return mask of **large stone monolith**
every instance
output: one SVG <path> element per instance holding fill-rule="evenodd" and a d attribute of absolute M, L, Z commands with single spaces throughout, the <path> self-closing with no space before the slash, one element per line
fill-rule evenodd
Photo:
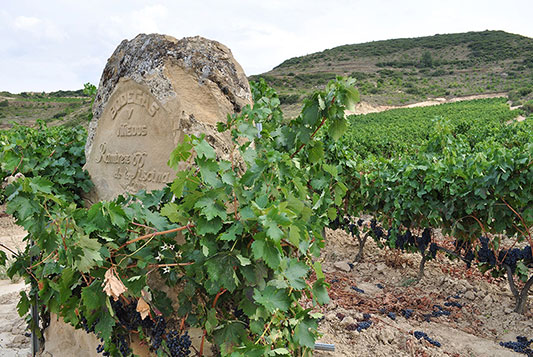
<path fill-rule="evenodd" d="M 174 179 L 175 174 L 167 165 L 170 153 L 186 134 L 200 135 L 204 134 L 219 156 L 227 159 L 231 146 L 230 137 L 217 133 L 216 122 L 226 121 L 227 115 L 239 111 L 247 104 L 251 104 L 251 96 L 248 81 L 240 65 L 236 62 L 228 48 L 218 42 L 199 37 L 193 37 L 177 40 L 171 37 L 157 34 L 147 35 L 142 34 L 129 41 L 125 40 L 117 48 L 109 59 L 102 75 L 93 108 L 93 118 L 90 124 L 86 149 L 87 169 L 95 185 L 93 192 L 87 197 L 88 203 L 111 199 L 122 193 L 158 189 Z M 94 335 L 77 330 L 52 316 L 50 326 L 45 332 L 44 356 L 62 357 L 67 356 L 98 356 L 96 349 L 99 342 Z M 201 329 L 191 329 L 189 333 L 194 346 L 199 349 L 202 333 Z M 135 353 L 142 356 L 151 355 L 146 346 L 134 342 L 132 346 Z"/>
<path fill-rule="evenodd" d="M 89 198 L 92 202 L 111 199 L 124 192 L 136 192 L 141 189 L 149 190 L 158 189 L 175 178 L 175 174 L 167 165 L 170 153 L 183 138 L 184 134 L 206 134 L 208 140 L 223 157 L 229 151 L 229 138 L 217 133 L 216 122 L 225 121 L 227 115 L 241 110 L 244 105 L 252 103 L 248 81 L 241 67 L 235 60 L 227 47 L 217 42 L 200 37 L 193 37 L 177 40 L 171 37 L 156 34 L 148 35 L 141 34 L 130 41 L 123 41 L 109 59 L 102 75 L 93 109 L 93 118 L 90 124 L 86 148 L 87 168 L 95 185 L 94 191 Z"/>

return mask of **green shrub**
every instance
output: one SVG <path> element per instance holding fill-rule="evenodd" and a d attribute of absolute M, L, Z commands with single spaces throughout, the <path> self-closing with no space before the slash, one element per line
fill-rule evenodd
<path fill-rule="evenodd" d="M 533 100 L 530 100 L 522 105 L 522 109 L 527 116 L 533 114 Z"/>
<path fill-rule="evenodd" d="M 300 95 L 298 94 L 280 94 L 279 97 L 280 103 L 283 104 L 294 104 L 300 101 Z"/>

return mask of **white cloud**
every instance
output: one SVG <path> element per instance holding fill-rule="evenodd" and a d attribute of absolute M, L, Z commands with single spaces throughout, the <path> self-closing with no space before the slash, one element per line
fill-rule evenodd
<path fill-rule="evenodd" d="M 34 17 L 19 16 L 14 19 L 13 26 L 17 29 L 28 30 L 32 31 L 33 30 L 43 21 L 39 19 Z"/>
<path fill-rule="evenodd" d="M 12 25 L 15 31 L 20 31 L 25 32 L 35 37 L 42 39 L 47 39 L 55 41 L 60 41 L 64 40 L 68 37 L 67 33 L 63 31 L 57 26 L 49 20 L 43 20 L 39 18 L 35 17 L 23 16 L 17 16 L 13 21 Z"/>
<path fill-rule="evenodd" d="M 67 0 L 36 1 L 32 0 L 5 1 L 0 10 L 0 37 L 2 41 L 0 48 L 0 90 L 20 91 L 80 88 L 86 82 L 98 83 L 106 60 L 122 40 L 134 38 L 138 33 L 164 33 L 178 38 L 199 35 L 221 42 L 229 47 L 248 75 L 267 71 L 290 57 L 299 56 L 344 44 L 403 37 L 412 37 L 448 33 L 497 29 L 533 37 L 530 15 L 533 11 L 532 0 L 508 0 L 504 7 L 497 0 L 449 0 L 445 3 L 422 0 L 377 0 L 373 1 L 351 0 L 271 0 L 267 1 L 241 0 L 204 0 L 200 1 L 182 0 L 94 0 L 82 2 Z"/>
<path fill-rule="evenodd" d="M 133 11 L 130 17 L 131 24 L 138 29 L 139 32 L 152 33 L 156 33 L 161 31 L 161 27 L 160 24 L 164 23 L 168 15 L 169 11 L 166 7 L 160 4 L 148 6 L 141 9 L 137 11 Z"/>

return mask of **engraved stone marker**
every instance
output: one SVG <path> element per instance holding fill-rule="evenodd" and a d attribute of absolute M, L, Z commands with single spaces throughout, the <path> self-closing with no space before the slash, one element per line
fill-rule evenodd
<path fill-rule="evenodd" d="M 157 189 L 174 178 L 172 170 L 166 165 L 170 153 L 181 138 L 181 132 L 173 127 L 179 122 L 170 119 L 169 114 L 145 88 L 131 80 L 119 80 L 119 84 L 111 96 L 100 120 L 93 143 L 93 149 L 87 161 L 86 167 L 90 173 L 99 195 L 103 199 L 108 199 L 121 192 L 136 192 L 141 189 L 150 190 Z"/>
<path fill-rule="evenodd" d="M 215 123 L 225 121 L 228 114 L 238 111 L 245 105 L 251 103 L 251 95 L 247 79 L 241 67 L 233 58 L 229 49 L 218 42 L 199 37 L 185 38 L 179 41 L 169 36 L 157 35 L 140 35 L 130 41 L 123 41 L 109 59 L 102 76 L 93 109 L 93 119 L 90 124 L 86 152 L 87 162 L 85 166 L 95 184 L 93 192 L 88 199 L 93 202 L 111 199 L 122 193 L 158 189 L 174 179 L 175 173 L 167 165 L 170 153 L 186 134 L 206 134 L 208 140 L 216 149 L 219 155 L 224 156 L 229 150 L 230 138 L 217 132 Z"/>
<path fill-rule="evenodd" d="M 222 135 L 216 129 L 216 122 L 226 120 L 227 114 L 240 111 L 246 104 L 251 104 L 251 95 L 247 79 L 241 67 L 233 58 L 230 50 L 220 43 L 199 37 L 185 38 L 179 41 L 169 36 L 143 34 L 130 41 L 123 41 L 109 59 L 102 75 L 93 108 L 93 118 L 89 126 L 88 138 L 85 150 L 87 162 L 85 166 L 96 187 L 87 199 L 90 203 L 109 199 L 126 192 L 135 192 L 141 189 L 151 190 L 160 188 L 174 179 L 175 174 L 167 165 L 170 153 L 186 134 L 200 135 L 204 134 L 219 156 L 227 158 L 230 149 L 231 137 Z M 96 347 L 99 343 L 95 337 L 54 319 L 45 333 L 46 341 L 44 355 L 50 354 L 56 357 L 71 356 L 97 356 Z M 199 348 L 203 331 L 199 329 L 191 329 L 189 333 L 194 346 Z M 147 346 L 133 343 L 132 348 L 138 356 L 151 356 Z M 204 356 L 213 355 L 207 351 Z"/>

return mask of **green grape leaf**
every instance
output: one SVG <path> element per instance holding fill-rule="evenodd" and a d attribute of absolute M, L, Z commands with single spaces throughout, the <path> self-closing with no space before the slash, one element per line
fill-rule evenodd
<path fill-rule="evenodd" d="M 329 133 L 334 140 L 337 140 L 346 132 L 347 128 L 346 119 L 342 118 L 336 118 L 338 119 L 333 119 L 330 125 L 329 129 Z"/>
<path fill-rule="evenodd" d="M 113 327 L 114 327 L 116 323 L 115 320 L 107 311 L 107 309 L 102 310 L 106 312 L 100 314 L 100 318 L 98 323 L 95 326 L 95 331 L 97 335 L 105 340 L 108 340 L 111 336 L 113 331 Z"/>
<path fill-rule="evenodd" d="M 20 294 L 20 299 L 17 305 L 17 309 L 19 316 L 23 317 L 25 315 L 28 313 L 31 303 L 25 291 L 20 291 L 19 296 Z"/>
<path fill-rule="evenodd" d="M 277 289 L 272 286 L 267 286 L 264 290 L 260 291 L 258 289 L 254 289 L 253 297 L 256 303 L 263 306 L 271 313 L 275 312 L 276 310 L 287 311 L 290 305 L 290 299 L 287 293 L 284 289 Z"/>
<path fill-rule="evenodd" d="M 294 330 L 294 340 L 299 344 L 306 347 L 310 348 L 314 348 L 315 341 L 315 337 L 312 331 L 316 330 L 317 325 L 316 320 L 306 319 L 297 324 Z"/>
<path fill-rule="evenodd" d="M 328 304 L 330 299 L 327 290 L 327 285 L 324 281 L 323 279 L 318 279 L 313 285 L 313 296 L 317 303 L 321 305 L 326 304 Z"/>
<path fill-rule="evenodd" d="M 211 159 L 215 159 L 216 155 L 216 153 L 212 146 L 204 139 L 202 139 L 193 147 L 196 152 L 199 158 Z"/>
<path fill-rule="evenodd" d="M 82 288 L 81 297 L 82 302 L 89 312 L 96 310 L 102 307 L 105 303 L 105 296 L 103 289 L 99 280 L 95 280 L 91 285 L 86 287 Z"/>

